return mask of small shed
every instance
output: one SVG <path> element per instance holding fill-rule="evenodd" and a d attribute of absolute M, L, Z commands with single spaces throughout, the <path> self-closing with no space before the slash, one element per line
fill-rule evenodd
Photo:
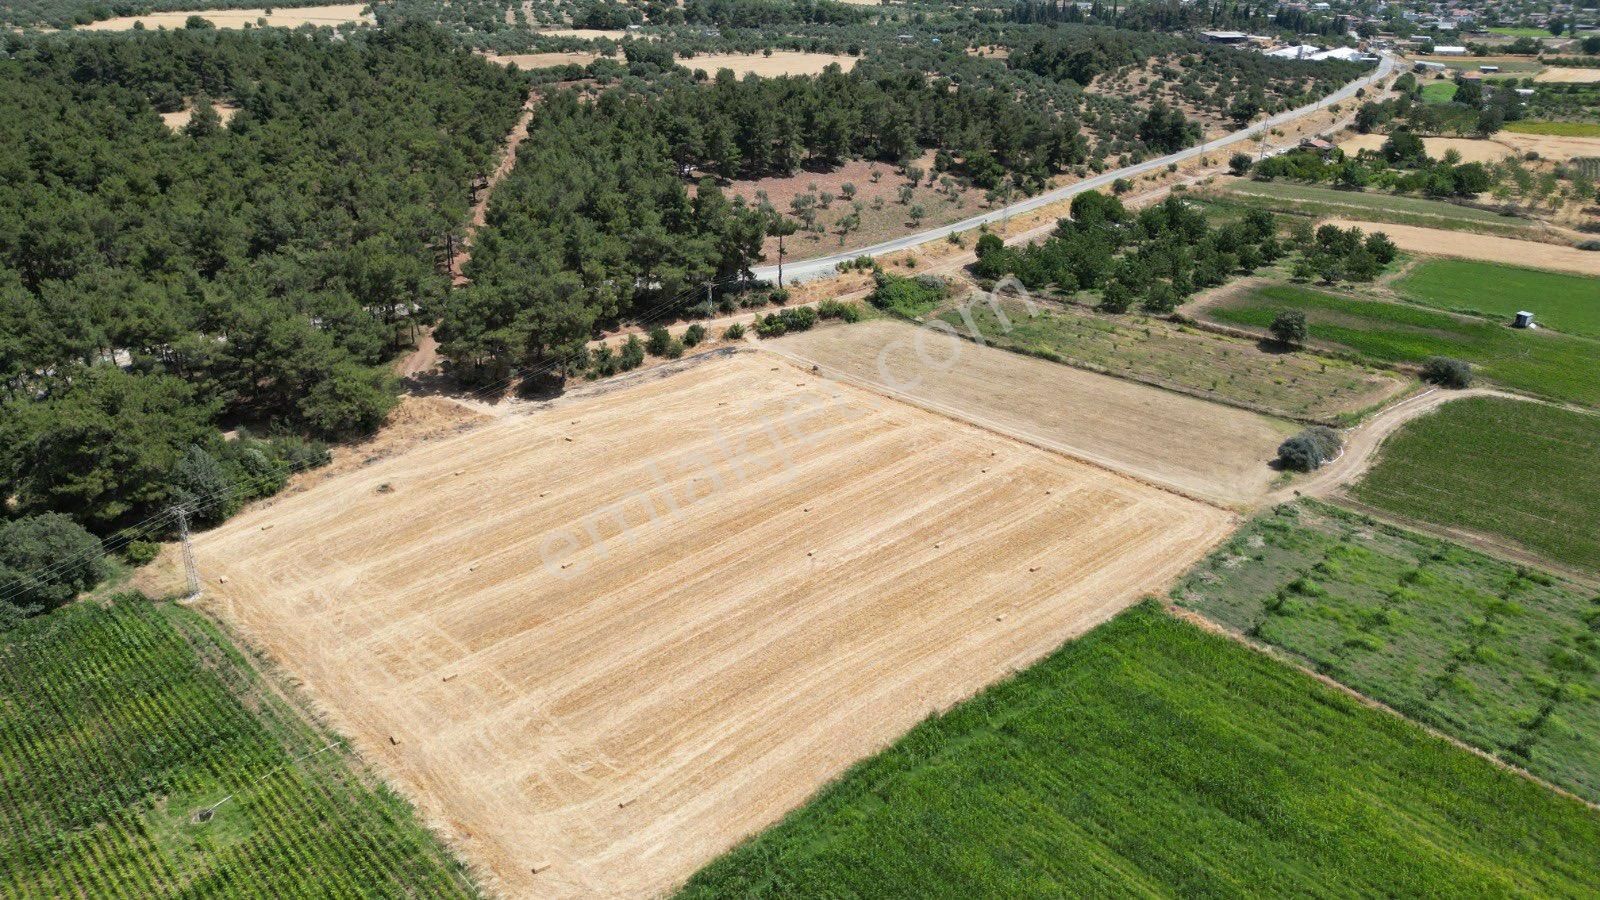
<path fill-rule="evenodd" d="M 1534 321 L 1534 313 L 1529 311 L 1520 311 L 1515 314 L 1514 325 L 1516 328 L 1529 329 L 1537 327 Z"/>

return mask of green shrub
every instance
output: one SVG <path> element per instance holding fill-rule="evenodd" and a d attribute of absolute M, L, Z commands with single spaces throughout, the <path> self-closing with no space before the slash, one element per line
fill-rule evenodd
<path fill-rule="evenodd" d="M 1312 471 L 1338 455 L 1342 447 L 1342 440 L 1337 432 L 1323 426 L 1312 426 L 1283 442 L 1279 447 L 1277 460 L 1280 467 L 1288 470 L 1304 472 Z"/>
<path fill-rule="evenodd" d="M 704 340 L 706 331 L 704 327 L 698 323 L 694 323 L 685 332 L 682 339 L 683 345 L 687 347 L 694 347 Z"/>
<path fill-rule="evenodd" d="M 742 339 L 745 332 L 745 327 L 740 323 L 733 323 L 724 331 L 723 338 L 726 340 L 733 341 Z"/>
<path fill-rule="evenodd" d="M 671 340 L 670 332 L 663 326 L 657 326 L 649 330 L 645 351 L 652 355 L 659 356 L 664 355 Z"/>
<path fill-rule="evenodd" d="M 160 544 L 155 542 L 132 540 L 122 548 L 122 556 L 131 564 L 137 567 L 145 565 L 153 561 L 160 554 Z"/>
<path fill-rule="evenodd" d="M 623 345 L 619 354 L 618 367 L 619 371 L 627 371 L 637 368 L 644 363 L 645 347 L 636 334 L 629 336 Z"/>
<path fill-rule="evenodd" d="M 1422 380 L 1441 387 L 1456 388 L 1469 387 L 1472 383 L 1472 366 L 1458 359 L 1452 359 L 1447 356 L 1433 356 L 1422 367 Z"/>

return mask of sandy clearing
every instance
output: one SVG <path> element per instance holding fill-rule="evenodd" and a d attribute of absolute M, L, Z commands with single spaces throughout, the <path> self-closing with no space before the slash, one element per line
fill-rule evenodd
<path fill-rule="evenodd" d="M 1232 514 L 804 372 L 768 356 L 748 353 L 523 417 L 501 419 L 239 517 L 196 541 L 209 592 L 204 602 L 285 667 L 362 750 L 505 896 L 649 896 L 671 888 L 721 851 L 771 823 L 858 759 L 882 748 L 932 711 L 948 707 L 1170 583 L 1235 525 Z M 573 535 L 577 578 L 541 564 L 541 547 L 551 535 Z M 604 504 L 635 506 L 625 523 L 607 518 Z"/>
<path fill-rule="evenodd" d="M 1600 68 L 1580 68 L 1551 66 L 1534 76 L 1535 82 L 1566 83 L 1585 83 L 1600 82 Z"/>
<path fill-rule="evenodd" d="M 1263 496 L 1277 473 L 1269 467 L 1279 444 L 1299 428 L 1288 422 L 1065 365 L 976 344 L 948 334 L 895 321 L 881 320 L 840 328 L 828 328 L 763 342 L 763 346 L 930 409 L 1007 433 L 1196 498 L 1223 505 L 1247 505 Z"/>
<path fill-rule="evenodd" d="M 550 52 L 544 53 L 493 55 L 484 56 L 490 61 L 502 65 L 516 64 L 520 68 L 526 70 L 568 65 L 585 66 L 601 58 L 606 58 L 602 54 L 591 52 Z"/>
<path fill-rule="evenodd" d="M 1423 139 L 1427 154 L 1436 159 L 1442 158 L 1448 150 L 1455 149 L 1461 156 L 1463 162 L 1494 162 L 1512 155 L 1515 151 L 1511 146 L 1500 141 L 1497 136 L 1495 140 L 1429 137 Z M 1379 151 L 1387 139 L 1387 135 L 1370 133 L 1355 136 L 1338 144 L 1339 148 L 1347 153 L 1353 154 L 1361 150 Z"/>
<path fill-rule="evenodd" d="M 170 129 L 176 131 L 188 126 L 194 112 L 192 106 L 186 105 L 184 109 L 174 112 L 159 114 L 164 124 Z M 239 111 L 240 107 L 224 102 L 214 102 L 213 105 L 225 127 Z"/>
<path fill-rule="evenodd" d="M 772 77 L 786 75 L 819 75 L 828 65 L 837 63 L 845 71 L 853 70 L 858 58 L 848 55 L 815 53 L 779 50 L 768 56 L 761 54 L 700 54 L 690 58 L 679 58 L 679 64 L 692 70 L 701 69 L 712 75 L 722 68 L 731 69 L 739 78 L 752 73 L 762 77 Z"/>
<path fill-rule="evenodd" d="M 265 8 L 201 10 L 151 13 L 146 15 L 119 17 L 80 26 L 76 30 L 99 31 L 120 31 L 131 30 L 136 22 L 142 22 L 147 29 L 182 29 L 189 16 L 199 16 L 213 23 L 217 28 L 234 29 L 257 25 L 259 20 L 265 18 L 267 26 L 294 28 L 304 24 L 333 26 L 349 22 L 374 22 L 366 4 L 349 4 L 288 8 L 274 7 L 270 16 Z"/>
<path fill-rule="evenodd" d="M 1600 275 L 1600 252 L 1583 251 L 1570 247 L 1448 230 L 1337 218 L 1324 222 L 1342 227 L 1357 227 L 1366 232 L 1380 231 L 1385 233 L 1402 249 L 1409 252 L 1468 259 L 1591 275 Z"/>

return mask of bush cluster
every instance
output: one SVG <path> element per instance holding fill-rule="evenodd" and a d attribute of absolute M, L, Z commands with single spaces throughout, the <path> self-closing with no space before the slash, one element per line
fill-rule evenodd
<path fill-rule="evenodd" d="M 1303 472 L 1313 471 L 1338 455 L 1342 448 L 1342 439 L 1336 431 L 1323 426 L 1311 426 L 1283 442 L 1278 449 L 1278 464 L 1284 469 Z"/>

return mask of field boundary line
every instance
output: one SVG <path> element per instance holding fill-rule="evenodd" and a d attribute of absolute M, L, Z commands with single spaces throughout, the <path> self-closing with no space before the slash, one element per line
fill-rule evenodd
<path fill-rule="evenodd" d="M 1483 749 L 1440 731 L 1434 727 L 1407 716 L 1392 706 L 1365 694 L 1348 685 L 1305 665 L 1300 659 L 1281 648 L 1255 640 L 1215 621 L 1194 610 L 1179 606 L 1169 597 L 1161 603 L 1168 614 L 1210 633 L 1225 637 L 1300 672 L 1372 709 L 1387 713 L 1426 733 L 1483 759 L 1505 771 L 1519 776 L 1556 794 L 1579 803 L 1596 812 L 1600 812 L 1600 804 L 1544 779 Z"/>
<path fill-rule="evenodd" d="M 1088 452 L 1066 446 L 1023 430 L 1002 425 L 979 416 L 965 413 L 934 401 L 915 397 L 884 385 L 874 383 L 843 372 L 828 365 L 764 345 L 761 349 L 803 371 L 808 367 L 835 380 L 891 400 L 919 408 L 955 422 L 967 424 L 998 436 L 1034 447 L 1142 484 L 1237 516 L 1242 516 L 1244 511 L 1239 508 L 1159 480 L 1149 475 L 1118 466 L 1114 461 Z"/>

